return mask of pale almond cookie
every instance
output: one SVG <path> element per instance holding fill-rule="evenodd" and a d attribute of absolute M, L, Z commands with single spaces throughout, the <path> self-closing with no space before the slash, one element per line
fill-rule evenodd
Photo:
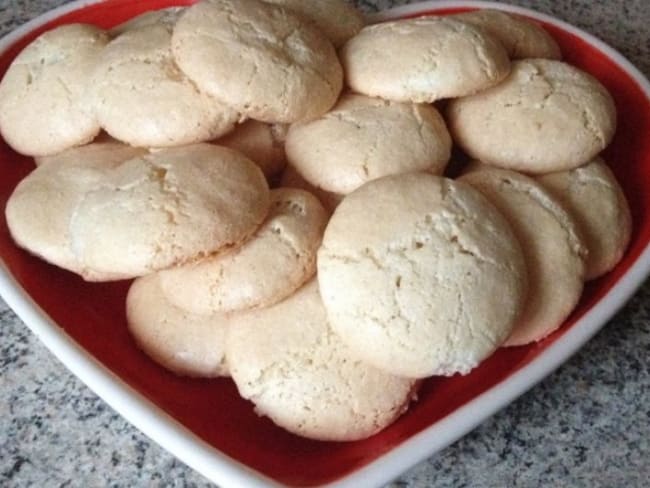
<path fill-rule="evenodd" d="M 286 151 L 288 160 L 304 179 L 313 185 L 326 191 L 341 194 L 347 194 L 367 182 L 384 176 L 413 171 L 429 171 L 434 174 L 442 174 L 450 158 L 452 142 L 444 121 L 436 109 L 430 105 L 393 102 L 361 95 L 345 94 L 332 110 L 321 117 L 310 122 L 291 124 L 286 143 Z"/>
<path fill-rule="evenodd" d="M 462 21 L 482 28 L 501 42 L 512 59 L 537 58 L 543 58 L 560 60 L 562 56 L 560 48 L 554 39 L 545 29 L 535 22 L 516 15 L 493 9 L 485 9 L 453 15 L 453 17 Z"/>
<path fill-rule="evenodd" d="M 138 29 L 147 26 L 161 24 L 172 29 L 179 17 L 184 13 L 186 7 L 170 7 L 157 10 L 147 11 L 125 22 L 114 27 L 108 31 L 111 37 L 116 37 L 128 31 Z"/>
<path fill-rule="evenodd" d="M 589 161 L 610 143 L 616 128 L 616 108 L 610 95 L 604 86 L 589 74 L 563 62 L 539 59 L 514 61 L 511 75 L 499 85 L 473 96 L 452 100 L 448 106 L 447 119 L 454 141 L 472 157 L 492 165 L 534 174 L 538 174 L 575 168 Z"/>
<path fill-rule="evenodd" d="M 161 288 L 159 275 L 155 273 L 135 280 L 130 287 L 126 301 L 126 311 L 129 331 L 141 349 L 155 361 L 167 369 L 179 375 L 194 377 L 212 377 L 229 376 L 225 355 L 228 318 L 222 315 L 197 315 L 171 304 Z"/>
<path fill-rule="evenodd" d="M 286 8 L 313 22 L 328 38 L 336 48 L 340 47 L 349 39 L 355 35 L 362 29 L 365 24 L 362 14 L 349 3 L 344 0 L 320 0 L 316 1 L 294 0 L 263 0 L 267 3 L 275 4 Z"/>
<path fill-rule="evenodd" d="M 464 96 L 475 93 L 496 84 L 506 77 L 510 69 L 510 63 L 504 47 L 495 39 L 480 29 L 452 18 L 432 17 L 421 17 L 413 19 L 400 20 L 368 26 L 344 45 L 340 54 L 348 86 L 357 92 L 396 101 L 422 103 L 444 98 Z"/>
<path fill-rule="evenodd" d="M 125 161 L 145 154 L 146 150 L 127 146 L 117 142 L 93 143 L 92 144 L 70 149 L 56 155 L 37 159 L 41 164 L 18 184 L 7 203 L 6 210 L 7 225 L 16 244 L 50 263 L 81 275 L 88 279 L 108 280 L 114 277 L 109 273 L 94 274 L 86 272 L 71 250 L 69 226 L 73 212 L 86 193 L 101 186 L 108 173 Z"/>
<path fill-rule="evenodd" d="M 268 179 L 278 175 L 284 168 L 286 161 L 284 145 L 284 140 L 286 129 L 278 124 L 269 124 L 250 119 L 235 127 L 232 132 L 217 140 L 216 143 L 230 148 L 239 151 L 257 164 Z"/>
<path fill-rule="evenodd" d="M 199 144 L 159 151 L 126 161 L 110 172 L 101 186 L 86 193 L 76 207 L 70 223 L 71 248 L 86 273 L 109 273 L 127 278 L 131 278 L 221 252 L 240 244 L 254 232 L 266 216 L 269 205 L 269 190 L 263 174 L 254 163 L 239 153 L 226 148 L 208 144 Z"/>
<path fill-rule="evenodd" d="M 612 172 L 601 158 L 597 158 L 586 165 L 573 170 L 546 174 L 538 177 L 537 181 L 549 191 L 569 212 L 575 219 L 589 251 L 586 262 L 586 280 L 594 279 L 610 271 L 622 258 L 631 236 L 632 224 L 630 209 L 622 189 Z"/>
<path fill-rule="evenodd" d="M 438 375 L 466 374 L 496 350 L 509 335 L 525 303 L 526 293 L 526 268 L 519 244 L 504 218 L 480 193 L 468 185 L 425 173 L 409 173 L 374 180 L 348 195 L 336 209 L 326 229 L 317 260 L 318 276 L 323 299 L 332 328 L 359 357 L 390 373 L 417 378 Z"/>
<path fill-rule="evenodd" d="M 257 413 L 268 417 L 276 424 L 291 432 L 301 436 L 324 441 L 350 441 L 366 438 L 388 426 L 406 411 L 416 392 L 417 382 L 388 374 L 362 362 L 340 339 L 329 326 L 316 281 L 312 280 L 292 296 L 270 308 L 232 315 L 226 352 L 231 374 L 241 395 L 254 403 Z"/>
<path fill-rule="evenodd" d="M 86 24 L 71 24 L 56 28 L 43 34 L 27 46 L 13 61 L 0 83 L 0 131 L 6 142 L 15 150 L 23 154 L 34 156 L 50 155 L 91 141 L 101 130 L 89 102 L 88 89 L 91 75 L 99 55 L 108 41 L 108 35 L 101 29 Z"/>
<path fill-rule="evenodd" d="M 533 179 L 516 172 L 483 166 L 477 166 L 459 179 L 472 185 L 489 199 L 507 219 L 522 246 L 528 271 L 529 293 L 525 307 L 505 345 L 510 346 L 522 345 L 541 340 L 560 326 L 576 306 L 581 296 L 585 274 L 585 259 L 587 252 L 573 217 L 566 212 L 554 197 Z"/>
<path fill-rule="evenodd" d="M 102 127 L 115 138 L 135 146 L 152 147 L 168 147 L 194 143 L 214 139 L 232 130 L 239 116 L 233 109 L 199 90 L 176 66 L 171 51 L 171 36 L 170 27 L 160 24 L 154 24 L 126 32 L 109 43 L 102 54 L 93 76 L 93 100 L 97 117 Z"/>
<path fill-rule="evenodd" d="M 319 116 L 332 107 L 338 98 L 342 85 L 342 70 L 332 43 L 319 30 L 286 9 L 257 0 L 204 0 L 189 8 L 175 26 L 172 42 L 173 51 L 178 65 L 201 89 L 226 103 L 230 104 L 247 117 L 270 123 L 287 123 Z"/>
<path fill-rule="evenodd" d="M 265 221 L 251 238 L 239 248 L 229 253 L 212 257 L 184 266 L 173 268 L 160 272 L 161 286 L 170 301 L 176 305 L 194 313 L 205 314 L 229 312 L 267 306 L 286 298 L 314 275 L 316 268 L 316 255 L 327 220 L 327 213 L 318 200 L 310 193 L 296 189 L 282 188 L 271 191 L 271 202 L 269 214 Z"/>
<path fill-rule="evenodd" d="M 280 181 L 280 187 L 299 188 L 314 194 L 328 211 L 331 212 L 335 209 L 344 197 L 345 195 L 328 192 L 313 185 L 306 181 L 294 167 L 290 165 L 287 165 L 284 170 Z"/>

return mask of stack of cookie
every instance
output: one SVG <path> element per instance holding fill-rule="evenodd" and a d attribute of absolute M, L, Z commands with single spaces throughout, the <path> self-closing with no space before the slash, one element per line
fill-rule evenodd
<path fill-rule="evenodd" d="M 406 411 L 422 379 L 435 375 L 467 374 L 500 347 L 539 342 L 562 324 L 580 299 L 584 282 L 610 271 L 621 258 L 631 235 L 631 215 L 622 191 L 600 154 L 616 132 L 614 101 L 597 79 L 561 61 L 559 45 L 540 26 L 509 14 L 486 10 L 445 17 L 425 17 L 364 26 L 360 14 L 342 0 L 303 2 L 288 0 L 205 0 L 194 5 L 146 13 L 107 32 L 89 25 L 66 25 L 41 35 L 16 58 L 0 84 L 0 131 L 14 150 L 35 157 L 37 168 L 18 185 L 6 206 L 7 221 L 15 243 L 49 262 L 94 282 L 134 278 L 126 302 L 128 325 L 135 341 L 151 358 L 176 374 L 206 377 L 231 376 L 242 396 L 252 401 L 257 411 L 293 433 L 321 440 L 355 440 L 377 433 Z M 450 166 L 454 144 L 459 155 Z"/>

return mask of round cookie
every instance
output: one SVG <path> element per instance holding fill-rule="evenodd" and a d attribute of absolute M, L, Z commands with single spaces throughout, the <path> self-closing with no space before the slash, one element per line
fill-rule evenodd
<path fill-rule="evenodd" d="M 360 361 L 332 330 L 327 321 L 316 280 L 312 280 L 292 296 L 270 308 L 234 315 L 231 319 L 226 352 L 231 374 L 241 395 L 254 403 L 258 414 L 267 416 L 276 424 L 295 434 L 313 439 L 329 441 L 350 441 L 366 438 L 388 426 L 407 410 L 410 401 L 414 399 L 417 382 L 385 373 Z"/>
<path fill-rule="evenodd" d="M 303 178 L 293 166 L 287 165 L 282 175 L 280 182 L 280 187 L 299 188 L 314 194 L 328 211 L 331 212 L 336 208 L 345 195 L 328 192 L 312 185 Z"/>
<path fill-rule="evenodd" d="M 304 179 L 313 185 L 326 191 L 341 194 L 347 194 L 369 181 L 385 176 L 413 171 L 427 170 L 435 174 L 442 174 L 450 158 L 452 142 L 444 121 L 436 109 L 431 105 L 393 102 L 361 95 L 345 94 L 330 112 L 315 120 L 291 125 L 285 147 L 288 160 Z"/>
<path fill-rule="evenodd" d="M 483 193 L 507 219 L 521 244 L 528 270 L 529 294 L 525 307 L 505 345 L 512 346 L 522 345 L 541 340 L 559 327 L 577 305 L 582 292 L 585 272 L 584 259 L 587 253 L 573 219 L 543 187 L 531 178 L 512 171 L 480 166 L 459 178 Z"/>
<path fill-rule="evenodd" d="M 499 347 L 508 336 L 526 300 L 526 270 L 521 249 L 506 221 L 482 195 L 468 185 L 425 173 L 408 173 L 372 181 L 347 196 L 336 209 L 326 229 L 317 262 L 320 289 L 331 325 L 344 342 L 360 357 L 377 367 L 393 374 L 417 378 L 438 375 L 466 374 Z"/>
<path fill-rule="evenodd" d="M 161 286 L 169 300 L 176 305 L 194 313 L 205 314 L 228 312 L 271 305 L 287 297 L 313 276 L 316 268 L 316 255 L 327 220 L 327 213 L 315 196 L 302 190 L 282 188 L 271 191 L 270 211 L 265 221 L 251 238 L 239 248 L 226 254 L 209 257 L 195 263 L 166 270 L 160 272 Z"/>
<path fill-rule="evenodd" d="M 455 18 L 483 29 L 502 43 L 511 59 L 542 58 L 560 60 L 562 56 L 559 45 L 545 29 L 535 22 L 516 15 L 493 9 L 484 9 L 454 15 Z"/>
<path fill-rule="evenodd" d="M 363 17 L 359 11 L 344 0 L 323 0 L 315 1 L 293 0 L 263 0 L 267 3 L 275 4 L 286 8 L 296 13 L 305 19 L 313 22 L 327 37 L 331 41 L 335 48 L 339 48 L 349 39 L 355 35 L 362 29 L 365 24 Z"/>
<path fill-rule="evenodd" d="M 195 86 L 176 66 L 171 51 L 171 28 L 161 24 L 154 24 L 126 32 L 109 43 L 102 54 L 93 75 L 93 100 L 97 117 L 102 127 L 115 138 L 135 146 L 152 147 L 169 147 L 211 140 L 232 130 L 239 116 L 233 109 L 200 91 Z"/>
<path fill-rule="evenodd" d="M 616 129 L 616 109 L 610 94 L 595 78 L 579 69 L 559 61 L 535 59 L 514 62 L 511 74 L 502 84 L 472 96 L 453 100 L 448 104 L 447 120 L 454 139 L 471 157 L 495 166 L 536 174 L 571 169 L 586 163 L 609 144 Z"/>
<path fill-rule="evenodd" d="M 24 178 L 16 187 L 9 199 L 5 210 L 7 222 L 11 235 L 16 244 L 52 264 L 82 275 L 89 280 L 109 280 L 114 278 L 111 273 L 92 273 L 85 271 L 72 252 L 69 227 L 71 218 L 78 203 L 82 200 L 85 193 L 102 185 L 107 173 L 125 161 L 145 154 L 147 150 L 131 147 L 115 142 L 91 144 L 70 149 L 56 155 L 39 159 L 41 165 Z"/>
<path fill-rule="evenodd" d="M 283 8 L 256 0 L 214 0 L 207 2 L 200 2 L 189 8 L 176 25 L 172 40 L 172 47 L 178 65 L 203 91 L 231 105 L 245 116 L 268 123 L 287 123 L 319 116 L 332 107 L 338 98 L 342 85 L 342 70 L 335 51 L 331 43 L 319 30 Z"/>
<path fill-rule="evenodd" d="M 272 125 L 250 119 L 235 127 L 232 132 L 217 140 L 216 143 L 230 148 L 239 151 L 257 164 L 268 179 L 278 175 L 284 168 L 286 160 L 284 145 L 284 135 L 286 130 L 283 126 L 276 124 Z"/>
<path fill-rule="evenodd" d="M 75 209 L 70 224 L 71 248 L 86 272 L 109 273 L 127 278 L 140 276 L 174 265 L 182 264 L 210 254 L 221 252 L 238 245 L 253 233 L 266 216 L 269 204 L 269 190 L 263 174 L 254 163 L 240 154 L 227 148 L 206 144 L 161 150 L 127 161 L 110 172 L 99 187 L 85 193 Z"/>
<path fill-rule="evenodd" d="M 569 212 L 574 218 L 589 251 L 586 261 L 586 280 L 594 279 L 610 271 L 622 258 L 631 236 L 632 224 L 630 209 L 623 191 L 612 172 L 601 158 L 597 158 L 586 165 L 570 171 L 551 173 L 537 177 L 537 181 L 557 199 Z"/>
<path fill-rule="evenodd" d="M 341 61 L 348 86 L 356 92 L 396 101 L 421 103 L 434 101 L 443 98 L 464 96 L 475 93 L 498 83 L 508 75 L 510 64 L 505 48 L 495 39 L 469 24 L 447 17 L 421 17 L 413 19 L 400 20 L 368 26 L 344 45 L 340 52 Z"/>
<path fill-rule="evenodd" d="M 169 7 L 163 9 L 148 11 L 134 17 L 129 20 L 114 27 L 109 31 L 109 35 L 114 38 L 128 31 L 138 29 L 147 26 L 161 24 L 172 30 L 180 16 L 184 13 L 186 7 Z"/>
<path fill-rule="evenodd" d="M 212 377 L 229 376 L 225 355 L 228 321 L 226 317 L 221 315 L 199 315 L 191 313 L 170 303 L 161 288 L 159 275 L 155 273 L 135 280 L 130 287 L 126 301 L 126 311 L 129 331 L 141 349 L 156 362 L 171 371 L 179 375 L 195 377 Z"/>
<path fill-rule="evenodd" d="M 100 127 L 89 102 L 88 89 L 91 74 L 99 55 L 108 41 L 108 35 L 101 29 L 86 24 L 69 24 L 44 33 L 26 47 L 13 61 L 0 83 L 0 131 L 6 142 L 15 150 L 25 155 L 38 156 L 54 154 L 69 148 L 89 142 L 99 133 Z"/>

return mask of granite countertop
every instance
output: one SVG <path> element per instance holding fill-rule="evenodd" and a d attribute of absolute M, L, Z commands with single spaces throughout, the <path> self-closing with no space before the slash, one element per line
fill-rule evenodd
<path fill-rule="evenodd" d="M 478 487 L 533 486 L 575 487 L 647 487 L 650 479 L 650 280 L 595 338 L 558 371 L 461 440 L 403 474 L 392 486 Z M 70 373 L 40 343 L 0 299 L 0 487 L 107 486 L 210 486 L 205 480 L 132 427 Z M 647 0 L 614 1 L 574 0 L 521 0 L 509 2 L 549 13 L 586 30 L 620 51 L 648 77 L 650 75 L 650 6 Z M 65 2 L 61 0 L 0 0 L 0 30 L 3 35 L 37 15 Z M 368 11 L 409 2 L 360 0 L 359 4 Z"/>

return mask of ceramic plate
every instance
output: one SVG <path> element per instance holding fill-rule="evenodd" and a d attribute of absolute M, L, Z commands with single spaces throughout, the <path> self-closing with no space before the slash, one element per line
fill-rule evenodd
<path fill-rule="evenodd" d="M 424 14 L 445 14 L 478 7 L 490 7 L 510 10 L 540 20 L 560 43 L 566 60 L 596 76 L 613 94 L 621 118 L 617 135 L 605 154 L 622 185 L 633 209 L 634 227 L 631 244 L 622 262 L 608 275 L 587 285 L 579 306 L 559 331 L 536 345 L 499 351 L 466 377 L 428 379 L 411 410 L 388 429 L 362 442 L 332 443 L 310 441 L 288 434 L 254 413 L 252 405 L 240 398 L 231 380 L 195 380 L 176 377 L 157 366 L 136 348 L 127 331 L 124 302 L 129 283 L 89 284 L 71 274 L 48 265 L 17 248 L 10 239 L 3 213 L 0 217 L 0 253 L 4 269 L 0 276 L 0 291 L 5 300 L 65 365 L 125 418 L 186 463 L 221 486 L 266 486 L 273 484 L 304 486 L 374 486 L 386 482 L 461 436 L 548 375 L 597 332 L 630 297 L 648 274 L 650 267 L 650 137 L 650 84 L 637 69 L 611 48 L 586 33 L 553 18 L 518 8 L 498 4 L 462 2 L 423 2 L 376 15 L 373 21 Z M 102 2 L 74 2 L 41 17 L 8 36 L 0 44 L 0 74 L 4 72 L 15 55 L 37 35 L 61 23 L 86 22 L 108 28 L 146 10 L 165 7 L 183 2 L 159 0 L 109 0 Z M 14 186 L 34 167 L 31 159 L 19 156 L 0 142 L 0 199 L 3 207 Z"/>

